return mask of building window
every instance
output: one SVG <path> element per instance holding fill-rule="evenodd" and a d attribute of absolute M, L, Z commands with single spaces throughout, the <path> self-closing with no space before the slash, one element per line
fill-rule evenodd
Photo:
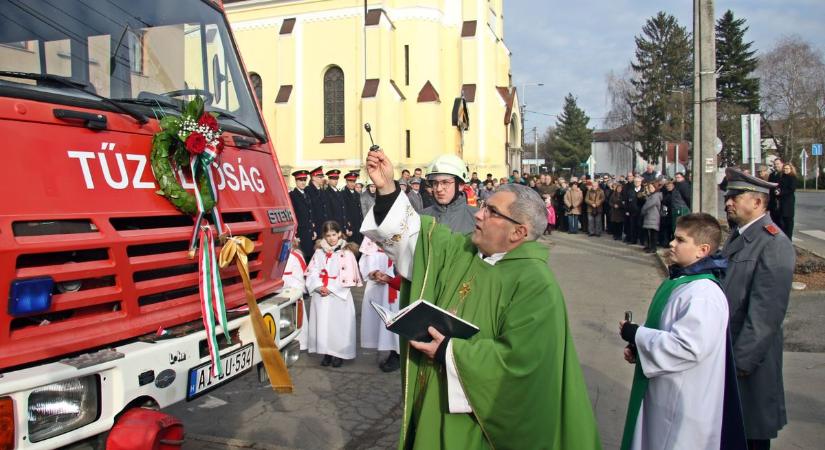
<path fill-rule="evenodd" d="M 250 71 L 249 76 L 257 100 L 259 105 L 263 103 L 262 92 L 263 92 L 262 85 L 262 80 L 259 74 Z"/>
<path fill-rule="evenodd" d="M 411 157 L 411 134 L 410 130 L 406 130 L 406 157 L 409 158 Z"/>
<path fill-rule="evenodd" d="M 404 54 L 405 74 L 405 86 L 409 86 L 409 45 L 405 45 L 404 48 Z"/>
<path fill-rule="evenodd" d="M 324 137 L 344 137 L 344 75 L 341 67 L 333 66 L 327 70 L 324 76 Z"/>
<path fill-rule="evenodd" d="M 144 43 L 143 41 L 144 37 L 142 33 L 128 32 L 128 42 L 130 66 L 132 72 L 138 74 L 144 74 Z"/>

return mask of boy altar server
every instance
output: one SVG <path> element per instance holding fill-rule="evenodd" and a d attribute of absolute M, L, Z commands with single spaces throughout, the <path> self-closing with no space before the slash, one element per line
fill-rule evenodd
<path fill-rule="evenodd" d="M 360 247 L 361 257 L 359 262 L 360 272 L 366 284 L 363 296 L 361 316 L 361 348 L 373 348 L 379 351 L 389 351 L 391 355 L 379 365 L 384 372 L 390 372 L 398 368 L 399 360 L 399 340 L 398 335 L 388 330 L 371 305 L 374 302 L 395 313 L 399 310 L 398 291 L 391 286 L 395 273 L 392 261 L 388 257 L 370 238 L 364 238 Z"/>
<path fill-rule="evenodd" d="M 668 256 L 673 261 L 669 276 L 656 291 L 643 326 L 627 321 L 620 322 L 620 336 L 629 343 L 624 352 L 625 359 L 636 366 L 621 448 L 625 450 L 719 449 L 722 441 L 723 415 L 731 412 L 725 411 L 728 310 L 727 300 L 717 281 L 727 267 L 727 261 L 716 252 L 721 242 L 721 229 L 716 219 L 704 212 L 680 216 Z M 739 443 L 745 442 L 739 413 Z M 739 411 L 738 400 L 729 405 Z"/>

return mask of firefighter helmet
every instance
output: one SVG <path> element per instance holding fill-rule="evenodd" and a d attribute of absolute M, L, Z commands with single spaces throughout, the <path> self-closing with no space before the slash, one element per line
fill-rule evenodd
<path fill-rule="evenodd" d="M 434 159 L 429 166 L 427 178 L 432 180 L 432 176 L 440 174 L 445 175 L 451 175 L 459 178 L 461 182 L 467 182 L 467 168 L 462 159 L 457 156 L 450 154 L 442 155 Z"/>

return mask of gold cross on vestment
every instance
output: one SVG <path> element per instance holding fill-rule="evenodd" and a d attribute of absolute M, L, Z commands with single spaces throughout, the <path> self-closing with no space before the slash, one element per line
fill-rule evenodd
<path fill-rule="evenodd" d="M 463 282 L 458 292 L 459 293 L 460 301 L 464 301 L 467 296 L 471 291 L 470 281 L 467 281 Z"/>

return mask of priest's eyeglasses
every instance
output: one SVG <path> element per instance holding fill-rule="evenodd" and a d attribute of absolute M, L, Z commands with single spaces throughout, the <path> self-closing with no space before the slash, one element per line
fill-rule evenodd
<path fill-rule="evenodd" d="M 523 225 L 522 223 L 498 211 L 495 207 L 486 204 L 481 207 L 482 213 L 484 218 L 486 219 L 490 217 L 497 217 L 502 218 L 508 221 L 517 225 Z"/>

